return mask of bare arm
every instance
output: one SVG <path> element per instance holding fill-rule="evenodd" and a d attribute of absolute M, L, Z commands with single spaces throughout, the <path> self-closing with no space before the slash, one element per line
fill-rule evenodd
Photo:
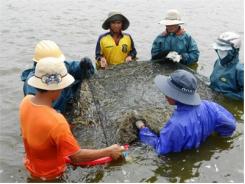
<path fill-rule="evenodd" d="M 71 161 L 75 163 L 78 162 L 90 161 L 92 160 L 99 159 L 99 158 L 108 156 L 111 157 L 116 160 L 117 159 L 121 156 L 122 151 L 124 151 L 124 148 L 116 144 L 112 145 L 112 146 L 101 149 L 81 149 L 77 152 L 74 154 L 70 156 Z"/>

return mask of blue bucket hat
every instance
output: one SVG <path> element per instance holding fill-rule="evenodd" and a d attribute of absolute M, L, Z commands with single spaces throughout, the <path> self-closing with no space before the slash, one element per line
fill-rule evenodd
<path fill-rule="evenodd" d="M 198 105 L 202 102 L 199 95 L 196 91 L 197 87 L 197 81 L 194 75 L 191 73 L 184 70 L 177 70 L 174 72 L 169 76 L 167 76 L 159 75 L 155 77 L 154 81 L 158 89 L 167 96 L 172 98 L 175 100 L 184 104 L 191 105 Z"/>

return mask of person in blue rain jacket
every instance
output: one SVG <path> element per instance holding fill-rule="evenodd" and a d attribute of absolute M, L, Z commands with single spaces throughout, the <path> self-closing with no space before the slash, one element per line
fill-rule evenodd
<path fill-rule="evenodd" d="M 36 90 L 36 89 L 31 86 L 27 84 L 27 80 L 34 75 L 35 68 L 38 61 L 43 58 L 48 57 L 54 57 L 58 58 L 62 61 L 64 61 L 66 67 L 69 73 L 70 74 L 74 77 L 75 81 L 72 85 L 68 87 L 63 90 L 61 95 L 60 96 L 57 100 L 53 102 L 53 107 L 58 111 L 64 113 L 67 103 L 71 101 L 75 95 L 80 86 L 83 79 L 85 79 L 89 78 L 94 74 L 95 70 L 91 60 L 89 58 L 85 57 L 80 60 L 82 61 L 65 61 L 65 57 L 60 49 L 56 43 L 50 40 L 42 40 L 36 45 L 35 49 L 35 53 L 33 58 L 34 64 L 33 62 L 33 67 L 22 72 L 21 79 L 24 83 L 23 88 L 24 97 L 25 96 L 29 94 L 35 95 L 37 91 Z"/>
<path fill-rule="evenodd" d="M 149 128 L 145 126 L 144 122 L 140 120 L 136 121 L 136 125 L 139 130 L 139 135 L 140 141 L 153 147 L 159 155 L 166 154 L 172 152 L 180 152 L 183 150 L 197 148 L 206 140 L 208 136 L 215 132 L 224 137 L 232 135 L 236 127 L 236 121 L 232 114 L 218 104 L 214 102 L 203 100 L 201 100 L 199 95 L 196 91 L 197 87 L 197 81 L 194 75 L 184 70 L 177 70 L 168 77 L 160 75 L 156 76 L 154 80 L 157 87 L 164 93 L 169 104 L 177 106 L 171 117 L 160 131 L 160 135 L 153 133 Z"/>
<path fill-rule="evenodd" d="M 244 64 L 239 62 L 239 51 L 241 44 L 241 39 L 239 35 L 233 32 L 224 32 L 218 37 L 217 42 L 213 44 L 213 48 L 214 48 L 218 56 L 218 58 L 215 62 L 214 66 L 213 71 L 210 77 L 210 87 L 214 90 L 218 92 L 223 93 L 226 97 L 237 100 L 243 101 L 244 97 Z"/>
<path fill-rule="evenodd" d="M 189 33 L 185 32 L 185 30 L 180 26 L 185 23 L 182 20 L 178 11 L 174 9 L 172 9 L 167 12 L 165 19 L 160 22 L 160 24 L 164 24 L 166 26 L 166 30 L 164 32 L 157 36 L 153 43 L 151 51 L 152 60 L 157 59 L 163 59 L 166 61 L 170 60 L 174 62 L 179 62 L 183 64 L 190 64 L 198 62 L 199 55 L 199 51 L 196 42 Z"/>

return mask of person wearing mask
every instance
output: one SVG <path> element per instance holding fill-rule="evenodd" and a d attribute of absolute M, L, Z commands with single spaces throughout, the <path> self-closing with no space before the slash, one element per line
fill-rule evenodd
<path fill-rule="evenodd" d="M 28 79 L 27 83 L 36 89 L 36 95 L 26 95 L 23 99 L 20 105 L 20 128 L 25 150 L 24 164 L 32 179 L 43 181 L 51 181 L 60 178 L 66 169 L 65 157 L 69 157 L 72 162 L 75 163 L 94 160 L 103 157 L 112 157 L 112 159 L 118 159 L 124 150 L 124 148 L 116 144 L 102 149 L 81 149 L 71 132 L 69 125 L 64 116 L 54 109 L 52 102 L 57 100 L 62 93 L 62 90 L 71 85 L 75 80 L 73 76 L 69 74 L 64 62 L 60 58 L 48 57 L 39 60 L 36 65 L 34 75 Z"/>
<path fill-rule="evenodd" d="M 82 58 L 81 61 L 65 61 L 65 56 L 64 55 L 57 44 L 53 41 L 49 40 L 43 40 L 39 42 L 38 42 L 35 48 L 35 51 L 33 59 L 33 67 L 22 72 L 21 79 L 24 82 L 23 86 L 23 90 L 24 96 L 28 95 L 29 94 L 35 95 L 37 91 L 36 90 L 36 89 L 31 86 L 27 83 L 28 79 L 34 75 L 34 71 L 37 63 L 38 63 L 40 59 L 47 57 L 56 57 L 63 61 L 64 61 L 64 62 L 69 74 L 70 74 L 75 78 L 75 82 L 71 85 L 62 91 L 62 93 L 57 100 L 53 102 L 53 107 L 58 111 L 63 113 L 65 112 L 67 103 L 71 102 L 71 101 L 75 96 L 83 80 L 89 78 L 95 73 L 95 69 L 93 65 L 91 60 L 87 57 Z"/>
<path fill-rule="evenodd" d="M 244 64 L 239 61 L 239 51 L 241 44 L 241 39 L 239 35 L 233 32 L 225 32 L 221 34 L 213 45 L 213 47 L 216 52 L 218 57 L 214 64 L 213 71 L 210 77 L 210 87 L 214 90 L 223 94 L 227 97 L 233 99 L 243 101 L 244 97 Z"/>
<path fill-rule="evenodd" d="M 96 46 L 95 54 L 95 58 L 97 61 L 97 67 L 106 69 L 108 65 L 115 65 L 129 62 L 133 61 L 136 57 L 137 52 L 135 48 L 134 42 L 130 34 L 122 32 L 122 31 L 126 30 L 129 26 L 129 21 L 124 15 L 119 12 L 113 12 L 115 11 L 108 13 L 108 18 L 106 19 L 102 25 L 102 28 L 109 31 L 99 36 Z"/>
<path fill-rule="evenodd" d="M 181 19 L 179 12 L 175 9 L 172 9 L 167 12 L 165 19 L 160 22 L 160 24 L 162 24 L 166 26 L 166 28 L 164 32 L 157 36 L 152 45 L 151 53 L 152 59 L 152 60 L 159 59 L 163 59 L 164 61 L 168 61 L 170 60 L 174 62 L 179 62 L 183 64 L 190 64 L 198 62 L 199 55 L 199 51 L 196 42 L 191 35 L 184 30 L 181 26 L 184 22 Z"/>
<path fill-rule="evenodd" d="M 196 91 L 197 87 L 197 81 L 193 74 L 184 70 L 177 70 L 168 76 L 159 75 L 155 77 L 154 81 L 158 89 L 163 93 L 164 93 L 167 101 L 170 105 L 175 105 L 176 107 L 171 117 L 160 131 L 160 135 L 155 134 L 147 127 L 146 127 L 144 122 L 140 120 L 136 121 L 136 125 L 139 130 L 139 137 L 140 141 L 153 147 L 157 154 L 161 155 L 173 152 L 180 152 L 184 150 L 198 148 L 211 134 L 215 132 L 221 136 L 225 137 L 227 136 L 231 136 L 236 127 L 236 121 L 232 114 L 218 104 L 214 102 L 203 100 L 201 100 L 199 95 Z"/>

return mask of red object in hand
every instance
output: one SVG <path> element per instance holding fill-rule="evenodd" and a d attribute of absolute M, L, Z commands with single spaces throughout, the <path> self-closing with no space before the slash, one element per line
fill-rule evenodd
<path fill-rule="evenodd" d="M 129 146 L 128 144 L 125 144 L 124 147 L 125 150 L 128 150 Z"/>
<path fill-rule="evenodd" d="M 89 166 L 100 165 L 105 164 L 112 161 L 112 158 L 110 157 L 103 157 L 95 160 L 89 161 L 80 162 L 76 163 L 72 163 L 69 157 L 65 157 L 65 162 L 75 166 Z"/>
<path fill-rule="evenodd" d="M 101 165 L 111 162 L 113 159 L 110 157 L 103 157 L 95 160 L 89 161 L 80 162 L 76 163 L 72 163 L 69 157 L 65 157 L 65 162 L 72 165 L 77 166 L 88 166 Z M 129 145 L 127 144 L 124 145 L 125 150 L 128 150 Z"/>

